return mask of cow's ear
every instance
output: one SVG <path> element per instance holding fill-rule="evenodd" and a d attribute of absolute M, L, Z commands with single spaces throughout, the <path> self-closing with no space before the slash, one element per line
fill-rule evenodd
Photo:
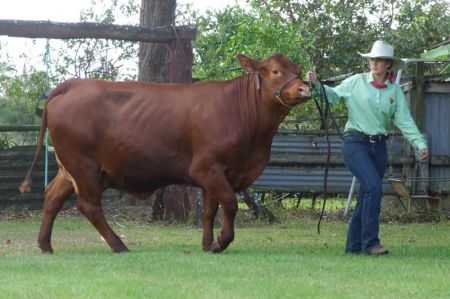
<path fill-rule="evenodd" d="M 246 56 L 242 54 L 238 54 L 237 56 L 237 60 L 238 58 L 240 64 L 244 70 L 244 71 L 249 72 L 255 72 L 258 70 L 259 66 L 259 61 L 253 59 Z"/>

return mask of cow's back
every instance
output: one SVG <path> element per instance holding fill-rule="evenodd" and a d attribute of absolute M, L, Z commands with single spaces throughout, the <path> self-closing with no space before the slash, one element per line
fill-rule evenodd
<path fill-rule="evenodd" d="M 113 185 L 124 186 L 133 182 L 131 187 L 139 189 L 152 180 L 161 185 L 166 180 L 178 179 L 187 180 L 186 172 L 191 156 L 190 143 L 187 132 L 188 128 L 186 124 L 188 115 L 180 105 L 174 105 L 175 100 L 168 96 L 163 85 L 152 85 L 136 82 L 119 82 L 115 83 L 96 80 L 73 80 L 62 83 L 68 85 L 64 92 L 50 100 L 47 107 L 48 119 L 48 126 L 57 155 L 69 172 L 76 171 L 80 166 L 79 158 L 87 159 L 96 164 L 107 175 Z"/>

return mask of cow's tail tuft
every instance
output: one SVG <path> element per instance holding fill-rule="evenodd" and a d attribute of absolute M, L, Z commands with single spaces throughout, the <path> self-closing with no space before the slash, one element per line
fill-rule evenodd
<path fill-rule="evenodd" d="M 47 106 L 51 99 L 57 96 L 66 92 L 70 84 L 71 79 L 60 84 L 54 89 L 51 91 L 45 104 L 42 116 L 42 121 L 39 134 L 39 138 L 34 158 L 30 167 L 24 180 L 21 184 L 19 188 L 20 192 L 23 193 L 30 192 L 32 183 L 32 177 L 34 170 L 36 164 L 40 156 L 44 142 L 45 134 L 47 127 Z"/>
<path fill-rule="evenodd" d="M 36 162 L 37 162 L 41 153 L 45 136 L 45 132 L 47 127 L 47 110 L 45 106 L 42 116 L 42 123 L 40 129 L 39 138 L 35 155 L 31 165 L 24 180 L 20 186 L 19 189 L 21 193 L 23 193 L 30 192 L 32 183 L 32 177 Z"/>

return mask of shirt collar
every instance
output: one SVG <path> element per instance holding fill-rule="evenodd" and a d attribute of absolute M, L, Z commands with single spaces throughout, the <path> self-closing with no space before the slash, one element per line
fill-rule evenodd
<path fill-rule="evenodd" d="M 370 72 L 366 72 L 368 73 L 365 73 L 367 83 L 369 83 L 369 84 L 373 81 L 375 80 L 373 74 Z M 393 84 L 389 81 L 391 80 L 386 79 L 384 83 L 389 87 L 389 86 Z"/>

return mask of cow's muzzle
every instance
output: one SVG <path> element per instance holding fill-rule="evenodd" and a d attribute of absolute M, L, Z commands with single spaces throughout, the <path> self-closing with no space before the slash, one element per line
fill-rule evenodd
<path fill-rule="evenodd" d="M 311 94 L 311 89 L 309 87 L 303 86 L 301 86 L 298 88 L 300 97 L 304 99 L 308 99 L 311 98 L 312 92 Z"/>
<path fill-rule="evenodd" d="M 259 89 L 259 80 L 261 80 L 272 92 L 279 103 L 283 106 L 290 109 L 297 105 L 299 103 L 290 104 L 286 103 L 282 98 L 281 95 L 283 91 L 292 81 L 296 80 L 300 80 L 302 79 L 298 76 L 294 76 L 288 80 L 279 88 L 275 88 L 270 85 L 259 73 L 260 72 L 256 72 L 257 78 L 257 89 Z M 309 91 L 309 95 L 308 98 L 311 97 L 311 93 Z M 299 89 L 300 91 L 300 86 Z"/>

